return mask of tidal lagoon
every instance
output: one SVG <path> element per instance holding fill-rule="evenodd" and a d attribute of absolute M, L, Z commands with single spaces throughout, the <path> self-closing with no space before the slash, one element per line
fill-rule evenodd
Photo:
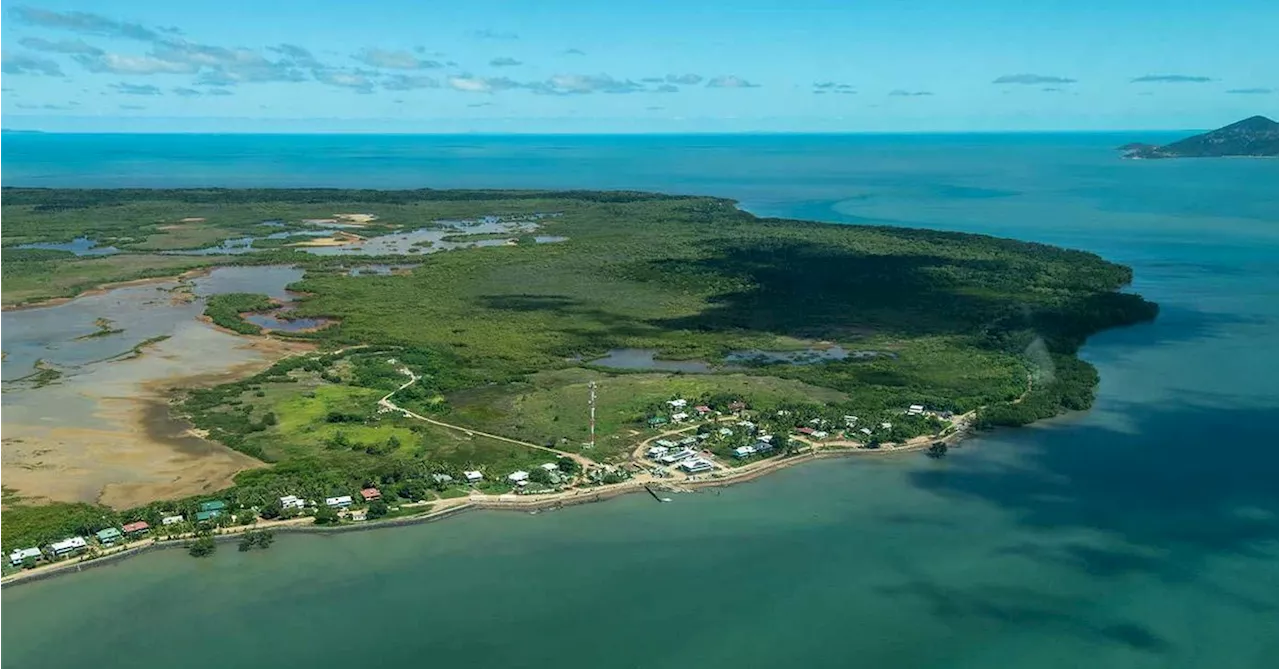
<path fill-rule="evenodd" d="M 1276 488 L 1277 394 L 1277 162 L 1272 160 L 1121 161 L 1111 148 L 1128 141 L 1161 141 L 1160 134 L 1116 135 L 616 137 L 175 137 L 25 135 L 8 137 L 3 167 L 7 186 L 296 186 L 633 188 L 732 196 L 756 214 L 985 233 L 1090 250 L 1134 268 L 1134 290 L 1162 305 L 1157 322 L 1095 336 L 1082 352 L 1102 376 L 1094 409 L 1027 428 L 984 434 L 937 461 L 917 454 L 828 460 L 791 468 L 742 486 L 674 496 L 668 505 L 638 495 L 536 515 L 480 511 L 421 526 L 321 536 L 282 536 L 269 551 L 238 553 L 226 546 L 208 561 L 164 550 L 109 566 L 4 590 L 3 657 L 16 666 L 185 667 L 265 666 L 348 667 L 364 663 L 664 667 L 1271 667 L 1277 664 Z"/>

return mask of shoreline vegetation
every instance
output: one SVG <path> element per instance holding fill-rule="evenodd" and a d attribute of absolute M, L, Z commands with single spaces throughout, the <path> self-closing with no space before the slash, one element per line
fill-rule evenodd
<path fill-rule="evenodd" d="M 594 191 L 62 190 L 4 188 L 4 308 L 66 304 L 68 287 L 128 285 L 165 279 L 135 275 L 167 271 L 185 281 L 219 267 L 292 266 L 304 274 L 290 286 L 290 318 L 326 320 L 327 328 L 268 332 L 242 317 L 280 306 L 252 284 L 204 297 L 204 321 L 247 338 L 309 343 L 315 350 L 280 358 L 265 371 L 210 387 L 174 388 L 169 409 L 197 434 L 266 463 L 236 475 L 232 488 L 120 510 L 85 502 L 24 503 L 40 490 L 5 490 L 5 552 L 140 521 L 158 529 L 163 517 L 183 516 L 168 535 L 268 526 L 298 509 L 279 509 L 284 498 L 307 500 L 305 521 L 359 527 L 402 521 L 421 507 L 541 509 L 660 486 L 675 490 L 741 482 L 812 458 L 925 450 L 934 458 L 972 430 L 1023 424 L 1091 406 L 1098 373 L 1075 352 L 1096 331 L 1155 319 L 1157 306 L 1124 291 L 1132 272 L 1093 254 L 981 235 L 758 218 L 719 198 Z M 354 225 L 358 217 L 359 239 L 337 249 L 259 248 L 254 234 L 322 234 L 328 225 Z M 560 242 L 432 249 L 426 232 L 496 241 L 517 235 L 465 232 L 511 223 Z M 117 250 L 111 255 L 79 256 L 67 251 L 15 247 L 85 239 Z M 324 500 L 356 498 L 341 520 Z M 213 501 L 227 513 L 199 515 Z M 163 255 L 195 248 L 204 255 Z"/>

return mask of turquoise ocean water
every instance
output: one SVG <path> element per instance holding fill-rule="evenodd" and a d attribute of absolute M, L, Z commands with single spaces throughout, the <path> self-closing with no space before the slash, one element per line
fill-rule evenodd
<path fill-rule="evenodd" d="M 5 135 L 2 178 L 5 186 L 262 186 L 627 188 L 729 196 L 757 214 L 979 232 L 1086 249 L 1135 268 L 1134 289 L 1163 306 L 1156 323 L 1100 334 L 1082 352 L 1103 375 L 1096 408 L 1029 428 L 983 435 L 939 462 L 918 456 L 821 462 L 722 491 L 680 496 L 662 506 L 641 495 L 541 515 L 478 513 L 431 525 L 324 537 L 284 537 L 270 551 L 194 560 L 175 550 L 3 592 L 3 658 L 8 667 L 349 667 L 363 664 L 600 667 L 912 667 L 983 668 L 1274 667 L 1277 663 L 1277 162 L 1273 160 L 1120 161 L 1111 148 L 1124 142 L 1168 140 L 1158 133 L 1035 135 L 532 137 Z"/>

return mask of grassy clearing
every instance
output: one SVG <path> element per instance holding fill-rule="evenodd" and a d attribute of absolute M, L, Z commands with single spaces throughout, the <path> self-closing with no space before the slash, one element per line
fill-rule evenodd
<path fill-rule="evenodd" d="M 3 278 L 3 302 L 7 306 L 60 297 L 71 297 L 100 285 L 142 279 L 173 276 L 192 269 L 217 265 L 227 259 L 219 256 L 189 257 L 154 255 L 118 255 L 114 256 L 69 259 L 62 261 L 11 262 L 6 258 L 0 268 Z"/>

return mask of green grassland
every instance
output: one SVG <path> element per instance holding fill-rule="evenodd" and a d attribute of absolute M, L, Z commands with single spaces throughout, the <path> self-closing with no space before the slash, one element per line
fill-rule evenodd
<path fill-rule="evenodd" d="M 850 412 L 874 423 L 894 417 L 885 441 L 936 431 L 938 425 L 900 415 L 908 403 L 957 412 L 979 409 L 981 425 L 1016 425 L 1090 405 L 1098 375 L 1075 351 L 1095 331 L 1154 319 L 1157 306 L 1123 290 L 1131 271 L 1090 253 L 977 235 L 884 227 L 834 225 L 753 217 L 723 199 L 619 192 L 254 190 L 82 191 L 4 189 L 4 303 L 61 295 L 106 281 L 170 274 L 201 265 L 289 263 L 305 269 L 296 316 L 334 318 L 335 325 L 300 336 L 334 352 L 286 359 L 251 379 L 183 394 L 176 408 L 217 441 L 273 464 L 239 475 L 235 488 L 219 493 L 235 503 L 254 504 L 278 494 L 325 496 L 375 483 L 405 500 L 457 495 L 457 486 L 427 486 L 431 474 L 481 468 L 495 478 L 548 461 L 547 453 L 377 411 L 377 400 L 407 381 L 406 368 L 421 379 L 396 395 L 399 406 L 455 424 L 607 460 L 618 459 L 653 431 L 645 424 L 672 396 L 720 403 L 740 398 L 762 413 L 791 412 L 770 429 L 786 430 L 801 418 L 832 420 Z M 393 275 L 348 276 L 349 258 L 321 257 L 273 247 L 234 257 L 155 256 L 154 250 L 202 246 L 224 239 L 307 228 L 306 220 L 341 213 L 375 214 L 378 220 L 358 232 L 365 236 L 436 226 L 439 220 L 555 213 L 539 222 L 539 233 L 567 237 L 569 241 L 359 259 L 370 262 L 415 262 L 414 270 Z M 747 349 L 792 350 L 831 343 L 884 355 L 811 364 L 752 364 L 711 374 L 625 373 L 583 363 L 617 348 L 655 349 L 662 358 L 700 360 L 719 366 L 730 352 Z M 31 241 L 63 241 L 84 235 L 123 249 L 121 255 L 90 259 L 7 248 Z M 208 306 L 225 319 L 263 304 L 259 296 L 239 295 L 211 299 Z M 597 448 L 586 452 L 586 383 L 599 382 Z M 743 437 L 715 435 L 708 445 L 722 456 Z M 184 217 L 206 218 L 201 223 L 177 224 Z M 266 219 L 284 223 L 264 230 Z"/>

